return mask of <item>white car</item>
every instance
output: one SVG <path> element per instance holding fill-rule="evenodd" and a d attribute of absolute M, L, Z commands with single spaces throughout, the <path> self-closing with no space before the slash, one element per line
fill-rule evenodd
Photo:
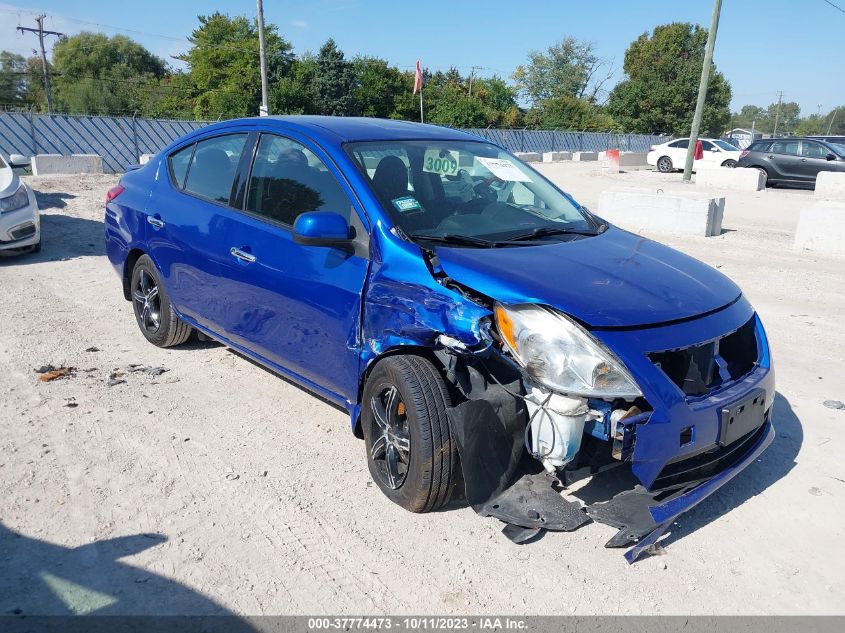
<path fill-rule="evenodd" d="M 651 147 L 647 155 L 648 164 L 656 167 L 661 173 L 667 173 L 684 168 L 689 140 L 688 138 L 681 138 Z M 694 161 L 693 171 L 703 162 L 709 164 L 718 165 L 726 167 L 735 167 L 741 153 L 740 149 L 721 139 L 700 138 L 703 146 L 703 159 Z"/>
<path fill-rule="evenodd" d="M 12 155 L 11 159 L 0 156 L 0 254 L 25 252 L 40 252 L 41 244 L 40 217 L 36 198 L 31 188 L 24 184 L 13 170 L 12 164 L 18 165 L 26 160 L 22 157 Z"/>

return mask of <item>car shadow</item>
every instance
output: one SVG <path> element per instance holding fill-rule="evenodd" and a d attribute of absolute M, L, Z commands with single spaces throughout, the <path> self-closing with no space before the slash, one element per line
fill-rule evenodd
<path fill-rule="evenodd" d="M 0 523 L 0 613 L 9 625 L 8 616 L 20 616 L 32 626 L 34 617 L 79 615 L 104 616 L 126 615 L 141 616 L 225 616 L 226 631 L 244 632 L 256 630 L 245 621 L 236 617 L 224 607 L 198 592 L 168 578 L 118 560 L 164 544 L 168 539 L 160 534 L 138 534 L 94 541 L 78 546 L 65 546 L 30 537 L 14 531 Z M 154 626 L 147 626 L 147 630 L 159 630 Z M 98 619 L 86 619 L 91 625 Z"/>
<path fill-rule="evenodd" d="M 64 192 L 41 192 L 33 189 L 38 204 L 39 210 L 62 209 L 67 206 L 66 200 L 73 199 L 77 197 L 76 195 Z"/>
<path fill-rule="evenodd" d="M 670 534 L 659 543 L 667 545 L 693 532 L 733 510 L 757 495 L 787 475 L 796 464 L 795 460 L 803 444 L 803 431 L 801 422 L 792 409 L 786 397 L 777 391 L 774 401 L 772 419 L 776 434 L 776 438 L 757 460 L 739 474 L 731 481 L 678 519 L 673 525 Z"/>
<path fill-rule="evenodd" d="M 104 227 L 102 221 L 57 214 L 41 214 L 41 233 L 42 247 L 39 253 L 30 253 L 10 254 L 0 258 L 0 265 L 21 265 L 68 260 L 80 257 L 105 256 Z"/>

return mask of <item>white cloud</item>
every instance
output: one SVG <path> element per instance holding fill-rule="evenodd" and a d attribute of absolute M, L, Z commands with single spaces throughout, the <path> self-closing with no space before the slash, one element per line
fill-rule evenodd
<path fill-rule="evenodd" d="M 307 28 L 308 27 L 308 23 L 304 20 L 299 19 L 295 19 L 290 22 L 291 25 L 296 28 L 303 29 Z"/>

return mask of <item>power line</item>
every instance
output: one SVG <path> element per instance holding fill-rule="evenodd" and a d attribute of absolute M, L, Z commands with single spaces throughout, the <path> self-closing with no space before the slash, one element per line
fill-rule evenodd
<path fill-rule="evenodd" d="M 49 68 L 47 63 L 44 42 L 45 35 L 53 35 L 61 38 L 64 34 L 56 31 L 45 31 L 43 27 L 43 22 L 46 15 L 40 14 L 35 18 L 38 25 L 38 29 L 18 26 L 16 29 L 22 33 L 29 32 L 36 34 L 39 38 L 40 52 L 44 77 L 44 83 L 46 99 L 47 103 L 48 113 L 52 112 L 52 100 L 49 77 Z"/>
<path fill-rule="evenodd" d="M 823 2 L 824 2 L 832 7 L 837 10 L 845 14 L 845 9 L 844 9 L 836 4 L 830 0 L 823 0 Z"/>

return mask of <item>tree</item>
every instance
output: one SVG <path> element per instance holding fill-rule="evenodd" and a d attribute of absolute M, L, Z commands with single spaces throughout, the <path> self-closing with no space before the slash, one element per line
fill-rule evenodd
<path fill-rule="evenodd" d="M 194 116 L 205 119 L 223 116 L 234 117 L 253 116 L 258 114 L 261 101 L 261 90 L 258 35 L 255 21 L 242 16 L 232 17 L 216 12 L 209 16 L 198 16 L 200 25 L 190 36 L 191 48 L 178 58 L 188 64 L 192 92 L 195 99 Z M 279 35 L 274 25 L 268 23 L 265 28 L 265 45 L 268 73 L 268 82 L 273 86 L 291 67 L 291 44 Z"/>
<path fill-rule="evenodd" d="M 318 114 L 338 116 L 350 116 L 356 114 L 356 102 L 353 92 L 355 80 L 352 64 L 346 60 L 343 51 L 338 48 L 336 42 L 330 38 L 320 48 L 316 58 L 316 66 L 313 84 L 314 109 Z"/>
<path fill-rule="evenodd" d="M 517 68 L 512 76 L 521 95 L 534 107 L 538 107 L 541 101 L 563 97 L 575 97 L 595 102 L 605 84 L 612 74 L 608 72 L 609 62 L 595 54 L 594 44 L 580 41 L 572 37 L 568 37 L 551 46 L 544 52 L 533 51 L 529 53 L 528 63 Z"/>
<path fill-rule="evenodd" d="M 563 96 L 545 100 L 540 103 L 541 107 L 530 110 L 526 118 L 526 122 L 533 127 L 545 129 L 557 129 L 587 131 L 622 131 L 611 116 L 598 110 L 594 105 L 585 100 L 570 96 Z"/>
<path fill-rule="evenodd" d="M 689 134 L 695 107 L 708 30 L 699 26 L 686 23 L 673 23 L 656 27 L 651 35 L 646 32 L 631 44 L 625 53 L 624 70 L 627 77 L 613 89 L 608 100 L 607 111 L 626 131 L 646 133 L 670 133 L 681 136 Z M 731 96 L 730 84 L 714 66 L 711 71 L 702 122 L 702 133 L 715 136 L 720 135 L 730 120 L 729 104 Z"/>
<path fill-rule="evenodd" d="M 147 49 L 123 35 L 110 36 L 100 33 L 83 32 L 76 35 L 60 39 L 54 46 L 52 58 L 53 88 L 57 109 L 71 112 L 88 113 L 129 113 L 143 110 L 141 94 L 145 85 L 154 85 L 167 74 L 168 69 L 164 61 L 151 53 Z"/>
<path fill-rule="evenodd" d="M 357 57 L 353 63 L 355 89 L 354 94 L 357 111 L 363 116 L 389 118 L 395 113 L 397 96 L 405 92 L 410 93 L 411 89 L 400 71 L 395 66 L 390 66 L 386 60 L 372 57 Z"/>
<path fill-rule="evenodd" d="M 741 108 L 739 112 L 732 114 L 732 127 L 747 129 L 750 131 L 753 127 L 755 131 L 759 131 L 765 128 L 768 129 L 768 111 L 764 108 L 753 105 L 746 105 Z"/>
<path fill-rule="evenodd" d="M 27 86 L 26 65 L 26 59 L 20 55 L 6 51 L 0 51 L 0 104 L 9 105 L 23 105 L 25 102 Z"/>
<path fill-rule="evenodd" d="M 769 132 L 774 132 L 774 125 L 777 120 L 777 132 L 779 135 L 784 134 L 794 134 L 799 123 L 800 119 L 800 106 L 794 102 L 782 102 L 779 109 L 777 103 L 772 103 L 768 108 L 768 117 L 770 124 Z"/>

